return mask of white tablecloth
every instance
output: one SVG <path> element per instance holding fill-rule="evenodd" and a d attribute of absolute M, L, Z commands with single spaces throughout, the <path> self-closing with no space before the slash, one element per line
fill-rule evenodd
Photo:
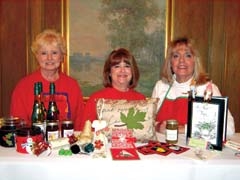
<path fill-rule="evenodd" d="M 100 180 L 105 180 L 109 179 L 113 180 L 137 180 L 144 179 L 155 180 L 165 179 L 204 180 L 208 179 L 227 180 L 231 180 L 240 179 L 240 158 L 233 155 L 237 152 L 228 148 L 224 148 L 223 151 L 214 152 L 214 156 L 206 160 L 201 160 L 195 157 L 191 159 L 191 154 L 194 154 L 192 149 L 182 154 L 178 155 L 172 153 L 167 156 L 155 155 L 143 155 L 139 153 L 140 160 L 129 160 L 127 161 L 113 160 L 110 154 L 105 158 L 93 158 L 88 155 L 59 156 L 57 150 L 52 152 L 51 156 L 43 157 L 39 157 L 32 155 L 17 153 L 14 148 L 8 148 L 0 147 L 0 180 L 14 180 L 18 179 L 25 180 L 31 179 L 38 180 L 54 180 L 58 179 L 71 180 L 77 180 L 82 179 L 87 180 L 91 180 L 95 179 Z M 240 142 L 240 134 L 236 134 L 230 139 Z M 179 143 L 184 146 L 184 137 L 181 137 Z M 164 136 L 160 136 L 160 141 L 164 141 Z"/>

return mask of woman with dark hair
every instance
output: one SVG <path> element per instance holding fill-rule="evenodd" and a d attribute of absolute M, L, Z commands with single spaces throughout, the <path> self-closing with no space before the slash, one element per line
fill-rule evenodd
<path fill-rule="evenodd" d="M 184 126 L 187 122 L 188 104 L 188 93 L 191 89 L 189 88 L 194 88 L 196 95 L 203 96 L 209 86 L 210 88 L 211 86 L 212 96 L 222 96 L 217 86 L 211 82 L 211 80 L 203 68 L 200 59 L 199 55 L 192 41 L 187 38 L 180 38 L 175 40 L 174 40 L 169 44 L 165 61 L 163 67 L 162 74 L 162 78 L 156 83 L 152 93 L 152 98 L 159 98 L 157 121 L 156 128 L 158 132 L 164 133 L 166 125 L 166 120 L 171 119 L 176 119 L 179 124 L 179 132 L 184 134 L 185 130 Z M 232 115 L 228 110 L 227 125 L 227 135 L 232 135 L 235 131 L 234 121 Z"/>
<path fill-rule="evenodd" d="M 136 61 L 134 57 L 128 50 L 123 48 L 116 49 L 118 50 L 113 50 L 109 55 L 105 62 L 103 72 L 103 82 L 104 88 L 92 94 L 86 104 L 84 113 L 83 122 L 87 120 L 93 120 L 97 119 L 96 106 L 96 100 L 100 98 L 113 99 L 139 100 L 145 99 L 144 95 L 134 90 L 137 85 L 140 76 L 138 68 Z"/>

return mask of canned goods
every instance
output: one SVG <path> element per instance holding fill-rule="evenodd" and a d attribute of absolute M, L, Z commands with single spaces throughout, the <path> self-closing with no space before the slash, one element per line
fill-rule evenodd
<path fill-rule="evenodd" d="M 21 128 L 16 131 L 16 151 L 20 153 L 29 154 L 34 154 L 34 145 L 38 142 L 44 141 L 42 140 L 44 139 L 41 128 L 36 126 L 31 126 L 33 127 L 25 127 Z"/>
<path fill-rule="evenodd" d="M 167 120 L 166 127 L 166 142 L 169 144 L 176 144 L 178 141 L 178 121 L 176 120 Z"/>
<path fill-rule="evenodd" d="M 46 132 L 46 141 L 57 139 L 59 138 L 59 130 L 58 123 L 56 122 L 49 122 L 47 123 Z"/>
<path fill-rule="evenodd" d="M 61 137 L 67 137 L 73 134 L 74 130 L 73 122 L 70 120 L 64 120 L 63 122 L 62 120 L 61 129 Z"/>
<path fill-rule="evenodd" d="M 15 147 L 15 134 L 17 129 L 23 126 L 23 120 L 17 117 L 6 117 L 2 119 L 0 131 L 0 145 L 6 147 Z"/>

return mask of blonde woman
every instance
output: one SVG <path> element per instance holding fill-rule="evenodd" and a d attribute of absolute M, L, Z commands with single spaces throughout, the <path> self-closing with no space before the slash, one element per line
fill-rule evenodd
<path fill-rule="evenodd" d="M 196 95 L 203 96 L 205 91 L 209 85 L 209 83 L 211 84 L 213 96 L 222 96 L 218 88 L 215 84 L 211 83 L 211 80 L 206 73 L 203 68 L 200 59 L 199 55 L 193 43 L 187 38 L 180 38 L 174 40 L 169 44 L 165 61 L 163 67 L 162 74 L 162 78 L 156 83 L 152 93 L 152 97 L 161 99 L 160 100 L 158 105 L 157 124 L 156 128 L 158 132 L 165 133 L 166 120 L 171 119 L 176 119 L 179 124 L 179 132 L 183 134 L 185 130 L 184 126 L 187 122 L 188 104 L 188 92 L 190 91 L 190 87 L 194 85 L 195 89 Z M 234 120 L 230 112 L 228 110 L 227 125 L 227 135 L 232 135 L 235 131 Z"/>

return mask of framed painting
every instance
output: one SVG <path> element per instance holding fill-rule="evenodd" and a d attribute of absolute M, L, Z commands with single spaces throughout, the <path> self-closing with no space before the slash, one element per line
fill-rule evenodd
<path fill-rule="evenodd" d="M 193 100 L 189 102 L 188 120 L 187 129 L 187 139 L 191 138 L 198 139 L 202 139 L 211 144 L 214 149 L 218 150 L 222 150 L 222 144 L 224 140 L 225 142 L 226 137 L 227 117 L 228 101 L 228 97 L 221 97 L 213 96 L 211 100 L 207 102 L 205 102 L 203 97 L 196 96 Z"/>
<path fill-rule="evenodd" d="M 169 24 L 167 15 L 169 12 L 168 5 L 170 1 L 164 0 L 111 0 L 107 1 L 103 0 L 70 0 L 68 3 L 68 28 L 69 34 L 68 38 L 69 50 L 68 74 L 77 80 L 83 92 L 83 96 L 88 97 L 94 92 L 102 88 L 102 73 L 105 60 L 109 53 L 116 48 L 123 47 L 129 50 L 135 56 L 140 72 L 140 79 L 136 89 L 147 96 L 151 96 L 152 91 L 156 81 L 160 79 L 160 72 L 165 56 L 165 45 L 168 37 L 166 28 Z"/>

